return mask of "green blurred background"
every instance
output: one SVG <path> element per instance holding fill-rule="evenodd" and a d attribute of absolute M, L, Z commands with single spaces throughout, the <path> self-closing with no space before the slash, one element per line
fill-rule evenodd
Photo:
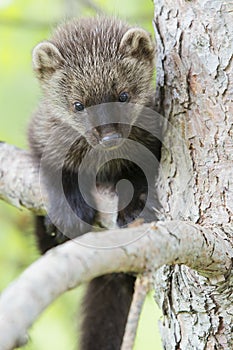
<path fill-rule="evenodd" d="M 27 148 L 27 124 L 31 114 L 35 107 L 40 96 L 39 88 L 31 68 L 31 50 L 39 42 L 47 38 L 55 25 L 65 18 L 93 15 L 97 12 L 116 15 L 134 24 L 140 25 L 152 32 L 153 5 L 152 0 L 143 1 L 139 0 L 41 0 L 0 0 L 0 104 L 1 108 L 0 117 L 0 140 L 10 143 L 23 148 Z M 14 279 L 32 262 L 37 259 L 39 255 L 34 241 L 32 215 L 27 211 L 20 211 L 0 201 L 0 290 L 2 290 Z M 62 296 L 48 308 L 30 330 L 30 341 L 24 349 L 29 350 L 43 350 L 52 349 L 61 350 L 74 349 L 77 340 L 78 310 L 83 288 L 78 288 Z M 161 315 L 150 294 L 145 303 L 140 323 L 135 349 L 140 350 L 162 349 L 158 332 L 157 321 Z"/>

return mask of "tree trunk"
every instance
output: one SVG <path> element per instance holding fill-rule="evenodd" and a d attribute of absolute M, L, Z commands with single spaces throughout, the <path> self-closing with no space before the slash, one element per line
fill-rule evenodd
<path fill-rule="evenodd" d="M 233 201 L 233 85 L 233 2 L 222 0 L 197 0 L 193 1 L 177 0 L 156 0 L 154 21 L 158 51 L 157 64 L 157 109 L 166 119 L 166 126 L 161 163 L 162 167 L 158 186 L 160 198 L 166 219 L 191 221 L 206 228 L 216 228 L 226 236 L 232 235 Z M 156 300 L 163 311 L 163 320 L 159 323 L 164 349 L 233 349 L 232 328 L 233 320 L 232 275 L 222 276 L 215 280 L 210 280 L 184 265 L 163 266 L 156 272 L 155 280 Z"/>

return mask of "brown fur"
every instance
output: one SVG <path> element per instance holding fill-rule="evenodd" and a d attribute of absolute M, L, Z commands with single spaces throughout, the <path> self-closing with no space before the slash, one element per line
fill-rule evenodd
<path fill-rule="evenodd" d="M 119 102 L 119 93 L 126 92 L 130 95 L 130 103 L 138 105 L 130 110 L 136 118 L 140 113 L 140 106 L 153 107 L 153 90 L 152 85 L 154 46 L 149 34 L 142 29 L 132 27 L 116 19 L 99 17 L 71 21 L 58 27 L 52 38 L 37 45 L 33 52 L 33 66 L 43 90 L 43 98 L 29 126 L 29 141 L 31 150 L 37 164 L 43 158 L 48 169 L 44 178 L 47 184 L 51 209 L 49 215 L 53 222 L 46 223 L 42 217 L 37 218 L 37 235 L 40 248 L 43 252 L 66 240 L 66 233 L 71 232 L 78 236 L 90 230 L 96 218 L 96 211 L 85 202 L 78 188 L 77 177 L 81 161 L 99 141 L 94 134 L 93 119 L 109 125 L 100 127 L 102 133 L 119 132 L 121 126 L 110 121 L 108 102 Z M 134 277 L 126 275 L 119 274 L 99 277 L 91 282 L 85 300 L 85 315 L 82 328 L 82 350 L 119 350 L 122 339 L 126 320 L 133 291 Z M 146 189 L 147 183 L 140 169 L 128 161 L 122 160 L 120 151 L 117 149 L 119 159 L 111 161 L 102 167 L 97 177 L 98 185 L 115 187 L 118 181 L 125 177 L 135 186 L 135 193 L 132 201 L 126 210 L 119 211 L 118 224 L 122 226 L 135 219 L 142 209 L 148 189 Z M 127 133 L 129 139 L 138 141 L 148 148 L 159 159 L 159 144 L 154 136 L 132 125 L 120 132 Z M 64 214 L 65 202 L 61 198 L 54 182 L 58 169 L 63 169 L 62 178 L 65 195 L 71 207 L 78 217 L 85 221 L 88 225 L 78 224 L 71 216 Z M 96 105 L 94 119 L 85 110 L 78 113 L 74 111 L 74 104 L 77 100 L 90 109 Z M 147 220 L 154 218 L 154 214 L 148 209 L 149 215 Z M 92 171 L 91 163 L 86 174 Z M 122 148 L 123 156 L 127 149 Z M 107 151 L 103 150 L 103 157 Z"/>
<path fill-rule="evenodd" d="M 33 51 L 33 65 L 41 84 L 44 94 L 40 105 L 30 125 L 29 136 L 30 145 L 35 154 L 41 154 L 52 132 L 56 129 L 61 143 L 65 144 L 70 136 L 70 127 L 77 132 L 76 136 L 80 136 L 83 153 L 87 151 L 88 146 L 86 140 L 82 138 L 87 126 L 82 114 L 80 119 L 73 111 L 73 105 L 74 101 L 80 101 L 87 107 L 97 105 L 101 103 L 118 101 L 119 92 L 126 91 L 131 95 L 130 102 L 148 106 L 152 106 L 153 94 L 152 82 L 154 51 L 153 43 L 148 33 L 137 28 L 131 55 L 130 44 L 133 29 L 120 21 L 107 18 L 89 18 L 70 22 L 58 27 L 50 41 L 39 44 Z M 126 35 L 126 40 L 121 41 L 125 33 L 130 30 L 130 36 Z M 139 46 L 140 60 L 134 53 Z M 55 166 L 58 160 L 55 159 Z M 79 142 L 79 152 L 81 147 Z"/>

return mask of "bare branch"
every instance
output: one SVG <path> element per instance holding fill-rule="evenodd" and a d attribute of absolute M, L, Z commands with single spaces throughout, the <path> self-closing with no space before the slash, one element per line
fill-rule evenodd
<path fill-rule="evenodd" d="M 141 312 L 146 296 L 150 289 L 152 289 L 151 283 L 151 279 L 149 276 L 145 275 L 139 275 L 136 280 L 134 293 L 128 317 L 125 331 L 121 348 L 121 350 L 132 350 L 135 342 L 138 325 L 139 320 L 141 313 Z"/>
<path fill-rule="evenodd" d="M 135 272 L 140 273 L 157 269 L 164 264 L 185 264 L 209 276 L 223 275 L 228 273 L 231 266 L 231 259 L 233 252 L 231 245 L 225 241 L 226 237 L 222 237 L 219 229 L 204 229 L 199 226 L 184 222 L 159 222 L 155 224 L 147 224 L 137 227 L 100 232 L 90 233 L 68 242 L 51 250 L 22 273 L 21 277 L 7 288 L 2 294 L 0 300 L 0 327 L 1 331 L 0 346 L 2 350 L 12 349 L 25 339 L 27 330 L 42 311 L 55 299 L 64 292 L 100 275 L 115 272 Z"/>
<path fill-rule="evenodd" d="M 38 214 L 42 214 L 44 212 L 42 199 L 40 191 L 38 172 L 33 163 L 33 160 L 28 152 L 11 145 L 4 143 L 0 143 L 0 198 L 18 208 L 24 207 Z"/>

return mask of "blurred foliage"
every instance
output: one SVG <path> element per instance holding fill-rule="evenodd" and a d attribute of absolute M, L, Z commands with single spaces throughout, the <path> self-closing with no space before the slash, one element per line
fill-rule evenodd
<path fill-rule="evenodd" d="M 27 125 L 30 115 L 33 111 L 40 96 L 39 88 L 31 68 L 31 50 L 38 42 L 47 38 L 55 25 L 63 19 L 77 14 L 77 17 L 99 13 L 104 13 L 116 15 L 134 24 L 140 25 L 152 32 L 153 4 L 151 0 L 142 1 L 138 0 L 117 1 L 111 0 L 39 0 L 0 0 L 0 103 L 1 107 L 0 118 L 0 140 L 25 148 L 27 147 Z M 33 218 L 26 210 L 21 212 L 5 203 L 0 202 L 0 290 L 2 290 L 31 263 L 39 257 L 33 234 Z M 22 349 L 31 350 L 46 350 L 52 348 L 58 350 L 75 349 L 77 321 L 75 315 L 78 302 L 82 293 L 82 287 L 62 296 L 47 309 L 31 329 L 29 345 Z M 156 322 L 159 316 L 159 312 L 150 296 L 145 304 L 137 338 L 136 350 L 148 350 L 161 348 Z"/>

